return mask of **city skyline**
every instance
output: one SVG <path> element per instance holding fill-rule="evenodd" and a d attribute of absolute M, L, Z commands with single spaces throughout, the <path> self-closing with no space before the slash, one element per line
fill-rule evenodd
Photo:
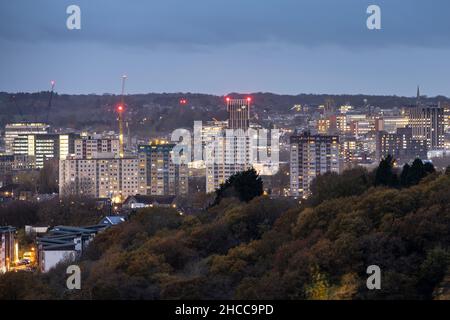
<path fill-rule="evenodd" d="M 147 310 L 174 318 L 186 317 L 221 318 L 229 316 L 284 318 L 298 314 L 301 300 L 389 301 L 400 300 L 450 300 L 450 87 L 447 74 L 450 69 L 450 0 L 275 0 L 133 0 L 13 0 L 0 3 L 0 300 L 159 301 Z M 57 314 L 50 308 L 41 315 Z"/>

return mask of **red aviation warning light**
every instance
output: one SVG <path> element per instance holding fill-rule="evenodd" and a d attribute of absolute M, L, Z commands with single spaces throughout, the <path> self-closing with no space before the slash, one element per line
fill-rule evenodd
<path fill-rule="evenodd" d="M 231 98 L 230 100 L 230 97 L 227 97 L 225 98 L 226 102 L 230 102 Z"/>
<path fill-rule="evenodd" d="M 185 98 L 181 99 L 180 99 L 179 103 L 181 104 L 179 105 L 186 105 L 188 101 L 186 100 L 188 99 L 183 99 Z"/>
<path fill-rule="evenodd" d="M 249 101 L 249 104 L 252 100 L 252 98 L 251 97 L 247 97 L 246 99 L 248 103 Z"/>
<path fill-rule="evenodd" d="M 124 109 L 124 106 L 120 104 L 120 105 L 117 106 L 117 112 L 119 113 L 123 113 Z"/>

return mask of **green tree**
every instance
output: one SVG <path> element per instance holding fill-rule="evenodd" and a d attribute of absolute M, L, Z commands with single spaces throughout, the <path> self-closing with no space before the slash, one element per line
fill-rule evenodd
<path fill-rule="evenodd" d="M 418 159 L 415 159 L 409 171 L 408 172 L 407 181 L 408 179 L 408 185 L 410 186 L 417 185 L 427 174 L 425 170 L 423 162 L 421 159 L 417 158 Z"/>
<path fill-rule="evenodd" d="M 382 186 L 396 187 L 398 184 L 398 179 L 397 175 L 393 172 L 393 168 L 394 160 L 392 156 L 388 155 L 385 159 L 381 160 L 381 161 L 376 171 L 375 181 L 375 185 L 377 186 L 384 185 Z"/>
<path fill-rule="evenodd" d="M 445 171 L 445 175 L 450 175 L 450 166 L 447 166 Z"/>
<path fill-rule="evenodd" d="M 403 169 L 400 178 L 400 183 L 402 187 L 409 187 L 409 182 L 408 177 L 410 169 L 411 168 L 409 164 L 406 163 L 403 167 Z"/>
<path fill-rule="evenodd" d="M 313 181 L 311 185 L 312 196 L 308 199 L 308 203 L 315 206 L 327 200 L 343 197 L 355 196 L 363 193 L 370 187 L 372 183 L 367 170 L 361 167 L 350 169 L 345 171 L 341 174 L 333 173 L 325 173 L 324 175 L 320 175 L 315 179 Z"/>
<path fill-rule="evenodd" d="M 39 175 L 37 180 L 38 192 L 43 194 L 58 193 L 58 160 L 48 160 L 44 162 L 44 167 L 40 170 Z"/>
<path fill-rule="evenodd" d="M 431 174 L 436 172 L 436 170 L 434 166 L 431 162 L 426 162 L 424 165 L 424 170 L 427 174 Z"/>
<path fill-rule="evenodd" d="M 248 202 L 254 198 L 263 194 L 263 183 L 261 177 L 259 176 L 254 168 L 249 169 L 249 170 L 237 173 L 228 178 L 225 183 L 221 185 L 219 189 L 216 192 L 216 198 L 214 204 L 217 205 L 223 198 L 232 197 L 237 197 L 241 201 Z"/>
<path fill-rule="evenodd" d="M 432 293 L 434 289 L 439 283 L 443 278 L 447 270 L 450 261 L 450 257 L 447 251 L 442 249 L 438 247 L 433 249 L 428 252 L 426 258 L 423 262 L 419 269 L 419 274 L 418 289 L 422 294 L 428 298 L 430 298 Z"/>

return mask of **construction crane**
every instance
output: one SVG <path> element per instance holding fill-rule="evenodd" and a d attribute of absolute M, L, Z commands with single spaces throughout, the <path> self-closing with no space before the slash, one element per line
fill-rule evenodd
<path fill-rule="evenodd" d="M 24 119 L 24 115 L 20 107 L 17 103 L 16 97 L 15 95 L 11 95 L 10 98 L 10 100 L 19 113 L 20 117 L 20 121 L 23 121 Z"/>
<path fill-rule="evenodd" d="M 46 116 L 45 121 L 45 123 L 48 123 L 49 117 L 50 112 L 53 98 L 54 94 L 54 90 L 56 82 L 53 79 L 51 82 L 51 89 L 50 96 L 48 104 Z"/>
<path fill-rule="evenodd" d="M 125 89 L 125 84 L 127 77 L 128 76 L 124 75 L 122 77 L 122 84 L 121 101 L 117 109 L 118 114 L 119 118 L 119 140 L 120 148 L 119 152 L 120 158 L 124 158 L 124 133 L 123 118 L 123 114 L 125 110 L 125 103 L 124 99 Z"/>

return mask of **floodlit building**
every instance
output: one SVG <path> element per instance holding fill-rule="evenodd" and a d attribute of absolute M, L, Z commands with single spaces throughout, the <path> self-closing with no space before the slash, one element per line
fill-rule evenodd
<path fill-rule="evenodd" d="M 158 142 L 158 143 L 155 142 L 148 145 L 138 145 L 139 158 L 145 162 L 146 166 L 146 179 L 145 190 L 140 194 L 145 195 L 166 196 L 184 194 L 188 194 L 188 179 L 189 175 L 188 164 L 191 160 L 186 158 L 188 156 L 179 154 L 179 162 L 174 161 L 174 150 L 175 144 L 171 144 Z"/>
<path fill-rule="evenodd" d="M 6 124 L 5 129 L 5 134 L 4 138 L 5 146 L 5 152 L 9 154 L 13 153 L 13 149 L 14 139 L 20 135 L 37 134 L 44 134 L 48 133 L 49 129 L 49 125 L 44 123 L 38 123 L 23 122 L 17 123 Z"/>
<path fill-rule="evenodd" d="M 79 159 L 111 158 L 120 158 L 120 142 L 118 138 L 112 137 L 106 137 L 96 134 L 98 135 L 85 135 L 80 138 L 75 140 L 74 147 L 75 153 L 75 157 Z"/>
<path fill-rule="evenodd" d="M 340 141 L 340 146 L 341 158 L 343 162 L 344 169 L 352 168 L 353 166 L 357 165 L 357 139 L 354 137 L 343 137 Z"/>
<path fill-rule="evenodd" d="M 428 149 L 426 140 L 418 140 L 414 138 L 412 128 L 408 127 L 404 128 L 399 128 L 395 134 L 385 132 L 381 132 L 378 134 L 379 140 L 377 144 L 377 156 L 378 160 L 385 158 L 390 154 L 397 162 L 402 163 L 408 162 L 416 158 L 427 159 L 427 153 Z"/>
<path fill-rule="evenodd" d="M 226 98 L 227 108 L 229 116 L 227 128 L 216 133 L 216 135 L 212 136 L 205 147 L 206 177 L 206 193 L 213 192 L 231 176 L 239 172 L 247 170 L 252 167 L 252 155 L 251 138 L 249 133 L 250 123 L 250 108 L 251 98 L 241 99 L 236 99 Z"/>
<path fill-rule="evenodd" d="M 133 158 L 123 158 L 77 159 L 72 157 L 64 160 L 60 160 L 59 169 L 59 191 L 60 195 L 77 194 L 88 195 L 97 198 L 110 198 L 116 203 L 120 203 L 129 196 L 145 192 L 146 171 L 145 168 L 145 159 Z"/>
<path fill-rule="evenodd" d="M 447 104 L 444 108 L 444 131 L 446 132 L 450 131 L 450 106 L 448 105 Z"/>
<path fill-rule="evenodd" d="M 340 173 L 340 161 L 339 138 L 338 136 L 311 135 L 308 131 L 301 134 L 291 136 L 290 141 L 290 181 L 291 195 L 306 198 L 310 195 L 311 182 L 319 175 L 329 172 Z"/>
<path fill-rule="evenodd" d="M 382 118 L 378 119 L 378 123 L 377 125 L 378 131 L 382 131 L 381 130 L 385 131 L 389 133 L 396 133 L 397 129 L 404 128 L 409 125 L 409 117 L 405 116 L 383 116 Z"/>
<path fill-rule="evenodd" d="M 206 192 L 208 193 L 213 192 L 231 176 L 239 172 L 246 171 L 252 167 L 252 163 L 251 159 L 252 149 L 250 141 L 251 137 L 248 135 L 248 131 L 244 131 L 240 130 L 236 135 L 226 136 L 226 130 L 220 135 L 218 135 L 214 141 L 207 145 L 206 150 Z"/>
<path fill-rule="evenodd" d="M 425 106 L 420 104 L 415 107 L 410 109 L 409 116 L 409 125 L 412 129 L 413 138 L 417 140 L 426 140 L 428 149 L 439 149 L 444 147 L 444 108 L 438 105 L 430 106 Z"/>
<path fill-rule="evenodd" d="M 349 105 L 343 105 L 341 106 L 340 106 L 339 110 L 341 114 L 345 114 L 353 110 L 354 109 L 353 106 Z"/>
<path fill-rule="evenodd" d="M 198 143 L 201 148 L 199 152 L 201 152 L 201 156 L 196 159 L 194 157 L 193 161 L 188 164 L 190 168 L 197 169 L 205 169 L 206 167 L 204 155 L 206 151 L 206 147 L 210 144 L 214 142 L 217 136 L 221 136 L 228 125 L 228 121 L 220 121 L 214 120 L 216 121 L 209 121 L 201 125 L 201 129 L 199 129 L 194 124 L 194 131 L 198 129 L 199 138 L 194 137 L 194 144 Z M 194 152 L 198 151 L 194 147 Z"/>
<path fill-rule="evenodd" d="M 45 161 L 54 159 L 57 160 L 63 160 L 65 159 L 74 153 L 75 139 L 79 136 L 71 133 L 69 134 L 36 134 L 20 135 L 14 138 L 13 147 L 13 155 L 22 155 L 32 157 L 35 159 L 35 168 L 43 168 Z"/>
<path fill-rule="evenodd" d="M 341 134 L 345 134 L 350 132 L 350 126 L 347 122 L 347 118 L 346 115 L 341 114 L 336 116 L 336 128 L 338 133 Z"/>
<path fill-rule="evenodd" d="M 331 126 L 331 122 L 329 118 L 324 118 L 326 119 L 321 119 L 317 120 L 317 130 L 319 134 L 327 134 L 330 132 Z"/>

